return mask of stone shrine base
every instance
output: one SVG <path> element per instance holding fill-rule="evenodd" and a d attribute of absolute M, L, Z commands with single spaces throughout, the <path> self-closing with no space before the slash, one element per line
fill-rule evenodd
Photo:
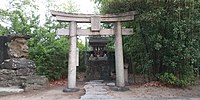
<path fill-rule="evenodd" d="M 76 92 L 80 90 L 79 88 L 66 88 L 62 90 L 64 91 L 62 92 Z"/>
<path fill-rule="evenodd" d="M 92 80 L 108 80 L 112 79 L 110 77 L 110 70 L 109 61 L 103 60 L 99 60 L 95 61 L 88 61 L 88 64 L 86 70 L 86 80 L 89 80 L 87 81 Z"/>

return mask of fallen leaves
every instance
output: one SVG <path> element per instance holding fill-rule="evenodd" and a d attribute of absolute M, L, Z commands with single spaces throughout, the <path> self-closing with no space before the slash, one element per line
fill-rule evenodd
<path fill-rule="evenodd" d="M 51 81 L 49 82 L 50 86 L 58 86 L 56 85 L 63 86 L 67 84 L 67 83 L 66 79 L 62 79 L 62 80 Z"/>
<path fill-rule="evenodd" d="M 152 87 L 160 87 L 164 85 L 158 81 L 150 81 L 152 82 L 145 83 L 144 86 L 147 87 L 151 86 Z"/>

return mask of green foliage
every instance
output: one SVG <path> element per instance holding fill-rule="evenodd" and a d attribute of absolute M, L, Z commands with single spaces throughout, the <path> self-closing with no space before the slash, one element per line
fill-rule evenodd
<path fill-rule="evenodd" d="M 193 85 L 195 80 L 195 77 L 193 76 L 190 77 L 186 76 L 187 78 L 186 77 L 183 81 L 183 79 L 179 79 L 172 73 L 164 73 L 162 76 L 161 74 L 159 78 L 160 80 L 161 81 L 167 84 L 174 85 L 180 87 L 185 87 L 191 85 Z"/>
<path fill-rule="evenodd" d="M 175 84 L 177 80 L 176 76 L 172 73 L 164 73 L 164 74 L 159 77 L 159 78 L 162 82 L 166 82 L 166 83 L 174 85 Z"/>
<path fill-rule="evenodd" d="M 84 42 L 79 39 L 77 47 L 79 48 L 79 65 L 77 69 L 78 72 L 85 72 L 86 68 L 85 63 L 85 59 L 84 61 L 85 57 L 85 52 L 86 48 L 83 44 L 83 43 Z"/>
<path fill-rule="evenodd" d="M 134 21 L 125 23 L 122 25 L 125 27 L 134 28 L 135 34 L 131 36 L 123 38 L 124 48 L 124 53 L 125 53 L 132 57 L 132 62 L 136 63 L 136 70 L 140 73 L 147 74 L 156 78 L 156 75 L 166 73 L 171 73 L 178 79 L 175 83 L 184 86 L 194 82 L 194 72 L 193 70 L 199 66 L 200 58 L 199 52 L 200 50 L 200 15 L 200 4 L 199 0 L 158 0 L 99 0 L 95 0 L 101 7 L 101 13 L 119 13 L 131 11 L 138 11 Z M 165 77 L 172 77 L 171 74 Z M 169 78 L 169 84 L 171 81 Z"/>
<path fill-rule="evenodd" d="M 49 79 L 54 80 L 65 78 L 67 75 L 67 61 L 68 43 L 68 39 L 64 37 L 56 37 L 55 32 L 48 32 L 48 30 L 42 28 L 42 29 L 35 30 L 36 32 L 37 33 L 33 34 L 35 38 L 32 38 L 29 42 L 29 46 L 31 47 L 29 50 L 29 52 L 30 58 L 34 60 L 37 66 L 37 70 L 38 74 L 42 75 L 46 75 Z"/>
<path fill-rule="evenodd" d="M 43 75 L 47 76 L 50 80 L 55 80 L 68 77 L 67 76 L 68 58 L 69 41 L 67 37 L 60 37 L 55 34 L 57 29 L 60 28 L 64 28 L 68 26 L 68 23 L 61 22 L 57 22 L 51 17 L 47 17 L 46 15 L 46 19 L 45 24 L 41 25 L 39 17 L 40 16 L 35 13 L 38 11 L 36 5 L 33 5 L 33 0 L 12 0 L 11 4 L 11 8 L 6 10 L 0 10 L 0 22 L 1 22 L 7 25 L 1 25 L 0 23 L 0 35 L 13 34 L 21 34 L 30 35 L 31 37 L 28 44 L 29 46 L 29 58 L 35 61 L 37 68 L 37 74 Z M 81 55 L 80 58 L 82 59 L 84 58 L 83 53 L 84 48 L 83 44 L 80 43 L 82 42 L 78 42 L 78 46 L 80 50 Z M 75 10 L 72 6 L 72 4 L 71 3 L 70 9 L 74 11 Z M 79 60 L 82 61 L 80 65 L 83 65 L 83 60 Z M 30 10 L 27 12 L 26 8 Z"/>

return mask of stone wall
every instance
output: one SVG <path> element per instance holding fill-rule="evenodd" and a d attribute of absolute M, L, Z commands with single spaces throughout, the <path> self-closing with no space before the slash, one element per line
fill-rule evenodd
<path fill-rule="evenodd" d="M 3 87 L 19 86 L 19 87 L 24 89 L 27 90 L 40 89 L 42 87 L 48 87 L 48 80 L 47 78 L 43 76 L 39 76 L 35 74 L 36 70 L 36 67 L 33 61 L 31 60 L 26 59 L 22 58 L 21 59 L 17 58 L 13 58 L 11 59 L 5 60 L 0 66 L 0 86 Z"/>

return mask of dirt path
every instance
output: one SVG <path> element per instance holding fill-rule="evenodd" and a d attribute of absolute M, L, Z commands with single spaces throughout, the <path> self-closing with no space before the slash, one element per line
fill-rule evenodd
<path fill-rule="evenodd" d="M 108 93 L 109 91 L 108 95 L 112 96 L 117 99 L 122 99 L 124 100 L 132 98 L 178 98 L 199 98 L 194 100 L 200 100 L 200 84 L 197 85 L 186 89 L 174 88 L 170 88 L 162 86 L 156 87 L 140 85 L 133 85 L 129 86 L 129 91 L 122 92 L 110 91 L 109 89 Z M 84 88 L 84 83 L 79 83 L 78 86 L 79 89 L 80 87 L 80 91 L 77 92 L 67 93 L 62 92 L 62 90 L 66 87 L 64 86 L 54 86 L 44 90 L 37 90 L 29 92 L 23 92 L 25 93 L 11 95 L 5 96 L 0 96 L 0 100 L 80 100 L 80 97 L 85 94 L 84 93 L 83 86 Z"/>
<path fill-rule="evenodd" d="M 64 86 L 55 86 L 53 87 L 48 88 L 50 89 L 42 90 L 37 90 L 29 92 L 25 92 L 21 94 L 17 94 L 4 96 L 0 96 L 0 100 L 79 100 L 82 95 L 84 95 L 84 90 L 82 89 L 82 85 L 80 88 L 81 90 L 77 92 L 71 93 L 65 93 L 61 91 L 66 87 Z"/>
<path fill-rule="evenodd" d="M 110 91 L 110 95 L 116 97 L 114 98 L 119 98 L 123 99 L 128 98 L 126 99 L 132 98 L 200 98 L 200 86 L 196 86 L 191 89 L 180 89 L 176 88 L 160 87 L 152 87 L 136 86 L 131 86 L 129 91 L 123 92 Z M 200 99 L 197 99 L 199 100 L 200 100 Z"/>
<path fill-rule="evenodd" d="M 153 86 L 137 85 L 133 85 L 129 86 L 130 91 L 122 92 L 110 91 L 110 95 L 115 97 L 116 98 L 121 98 L 125 99 L 134 98 L 199 98 L 195 100 L 200 100 L 200 80 L 195 86 L 191 86 L 187 88 L 184 89 L 180 88 L 172 88 L 164 86 L 157 86 L 159 87 Z"/>

